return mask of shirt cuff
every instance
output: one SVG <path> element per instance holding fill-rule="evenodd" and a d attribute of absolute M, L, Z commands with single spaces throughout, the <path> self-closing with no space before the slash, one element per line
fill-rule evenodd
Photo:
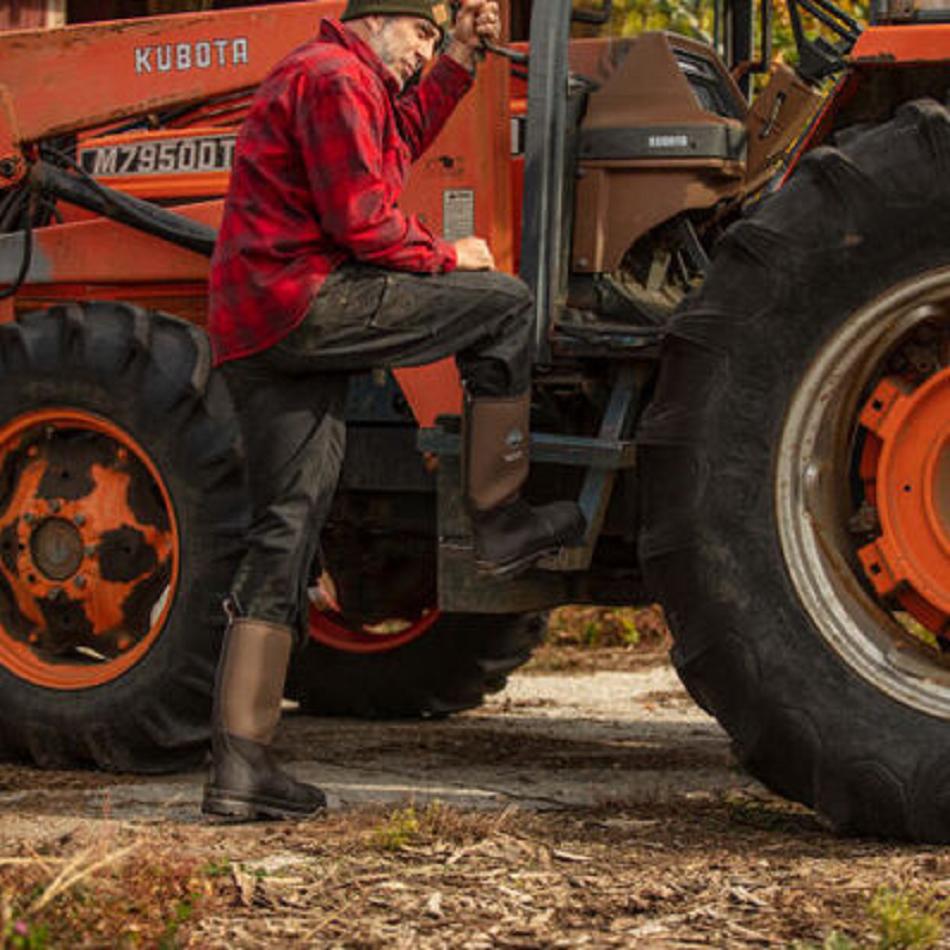
<path fill-rule="evenodd" d="M 475 73 L 459 63 L 453 58 L 443 53 L 439 58 L 433 68 L 433 74 L 437 71 L 446 75 L 440 77 L 440 82 L 445 83 L 448 90 L 460 97 L 474 84 Z"/>
<path fill-rule="evenodd" d="M 454 245 L 441 239 L 437 239 L 437 250 L 442 253 L 443 258 L 442 273 L 449 273 L 457 269 L 458 259 Z"/>

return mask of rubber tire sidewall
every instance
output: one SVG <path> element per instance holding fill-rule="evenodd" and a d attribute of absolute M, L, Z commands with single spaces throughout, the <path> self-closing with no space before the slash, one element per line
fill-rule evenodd
<path fill-rule="evenodd" d="M 289 694 L 301 704 L 301 710 L 315 715 L 346 716 L 369 719 L 414 718 L 439 718 L 481 705 L 486 694 L 504 689 L 508 674 L 527 661 L 544 636 L 546 616 L 541 614 L 503 615 L 444 614 L 417 639 L 390 651 L 371 654 L 348 653 L 311 640 L 295 659 L 290 673 Z"/>
<path fill-rule="evenodd" d="M 114 771 L 162 772 L 196 764 L 204 759 L 210 731 L 211 696 L 224 622 L 221 602 L 228 590 L 246 524 L 246 493 L 237 427 L 223 381 L 210 371 L 210 349 L 204 333 L 181 320 L 121 304 L 89 303 L 36 312 L 0 329 L 0 423 L 5 424 L 21 413 L 48 407 L 68 407 L 100 415 L 128 433 L 146 452 L 160 473 L 173 505 L 179 533 L 179 574 L 176 592 L 162 630 L 147 654 L 134 666 L 110 683 L 78 690 L 58 690 L 32 685 L 0 667 L 0 751 L 5 757 L 28 758 L 47 768 L 92 765 Z"/>
<path fill-rule="evenodd" d="M 906 280 L 950 264 L 950 124 L 945 108 L 926 101 L 905 106 L 891 122 L 854 136 L 842 149 L 820 148 L 808 156 L 791 182 L 721 241 L 708 280 L 673 323 L 654 400 L 639 432 L 645 517 L 640 549 L 649 583 L 666 608 L 675 639 L 674 662 L 690 693 L 726 727 L 744 764 L 773 790 L 813 807 L 839 831 L 935 842 L 950 842 L 950 724 L 893 700 L 864 680 L 834 654 L 804 610 L 785 567 L 776 518 L 776 453 L 788 407 L 806 370 L 829 337 L 861 307 Z"/>

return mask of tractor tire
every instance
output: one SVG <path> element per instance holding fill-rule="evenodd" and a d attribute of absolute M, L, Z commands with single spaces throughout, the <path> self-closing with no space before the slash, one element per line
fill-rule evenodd
<path fill-rule="evenodd" d="M 674 636 L 673 661 L 690 694 L 725 727 L 744 766 L 776 792 L 812 807 L 838 832 L 937 843 L 950 842 L 950 494 L 950 116 L 939 104 L 926 99 L 903 106 L 889 122 L 853 133 L 839 148 L 819 147 L 806 156 L 788 184 L 725 234 L 706 282 L 672 322 L 654 397 L 639 434 L 645 522 L 640 548 L 649 585 L 665 606 Z M 907 409 L 896 435 L 878 423 L 888 393 Z"/>
<path fill-rule="evenodd" d="M 312 641 L 292 666 L 290 693 L 306 713 L 324 716 L 344 716 L 368 719 L 442 718 L 481 705 L 486 695 L 504 689 L 508 674 L 526 662 L 544 637 L 545 623 L 542 615 L 490 615 L 442 614 L 421 636 L 385 652 L 355 653 Z"/>
<path fill-rule="evenodd" d="M 177 319 L 117 302 L 59 305 L 0 326 L 0 756 L 54 768 L 92 766 L 112 771 L 163 772 L 200 763 L 210 735 L 211 694 L 224 620 L 220 604 L 228 589 L 245 525 L 246 491 L 237 427 L 223 381 L 211 373 L 210 350 L 204 333 Z"/>
<path fill-rule="evenodd" d="M 321 538 L 321 564 L 313 570 L 332 578 L 331 601 L 309 611 L 309 640 L 290 666 L 287 693 L 307 714 L 375 719 L 439 718 L 481 705 L 486 694 L 504 689 L 508 674 L 528 660 L 545 633 L 544 614 L 449 614 L 437 610 L 438 549 L 435 499 L 426 493 L 339 490 Z"/>

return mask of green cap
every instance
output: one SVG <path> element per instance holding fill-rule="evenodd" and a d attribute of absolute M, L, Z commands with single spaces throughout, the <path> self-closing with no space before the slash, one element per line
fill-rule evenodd
<path fill-rule="evenodd" d="M 414 16 L 426 19 L 444 32 L 449 26 L 452 19 L 448 0 L 350 0 L 341 18 L 344 21 L 372 15 Z"/>

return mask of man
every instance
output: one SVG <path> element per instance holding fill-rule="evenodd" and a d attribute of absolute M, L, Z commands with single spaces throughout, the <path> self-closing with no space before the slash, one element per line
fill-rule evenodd
<path fill-rule="evenodd" d="M 496 272 L 488 244 L 473 236 L 450 245 L 397 205 L 411 164 L 426 150 L 471 85 L 482 42 L 500 37 L 499 10 L 495 0 L 464 0 L 443 53 L 419 83 L 410 82 L 435 55 L 451 19 L 445 0 L 350 0 L 341 21 L 323 20 L 317 39 L 288 55 L 262 84 L 239 136 L 230 190 L 212 268 L 210 330 L 217 363 L 225 374 L 239 416 L 248 460 L 253 513 L 247 552 L 234 581 L 215 695 L 212 774 L 202 803 L 205 814 L 233 820 L 310 815 L 326 805 L 322 791 L 288 777 L 269 758 L 294 634 L 306 638 L 306 591 L 343 458 L 345 430 L 343 411 L 349 373 L 373 368 L 425 364 L 455 353 L 467 393 L 465 419 L 467 486 L 477 561 L 489 573 L 519 572 L 583 531 L 584 519 L 573 502 L 531 508 L 518 495 L 527 475 L 532 299 L 522 282 Z"/>

